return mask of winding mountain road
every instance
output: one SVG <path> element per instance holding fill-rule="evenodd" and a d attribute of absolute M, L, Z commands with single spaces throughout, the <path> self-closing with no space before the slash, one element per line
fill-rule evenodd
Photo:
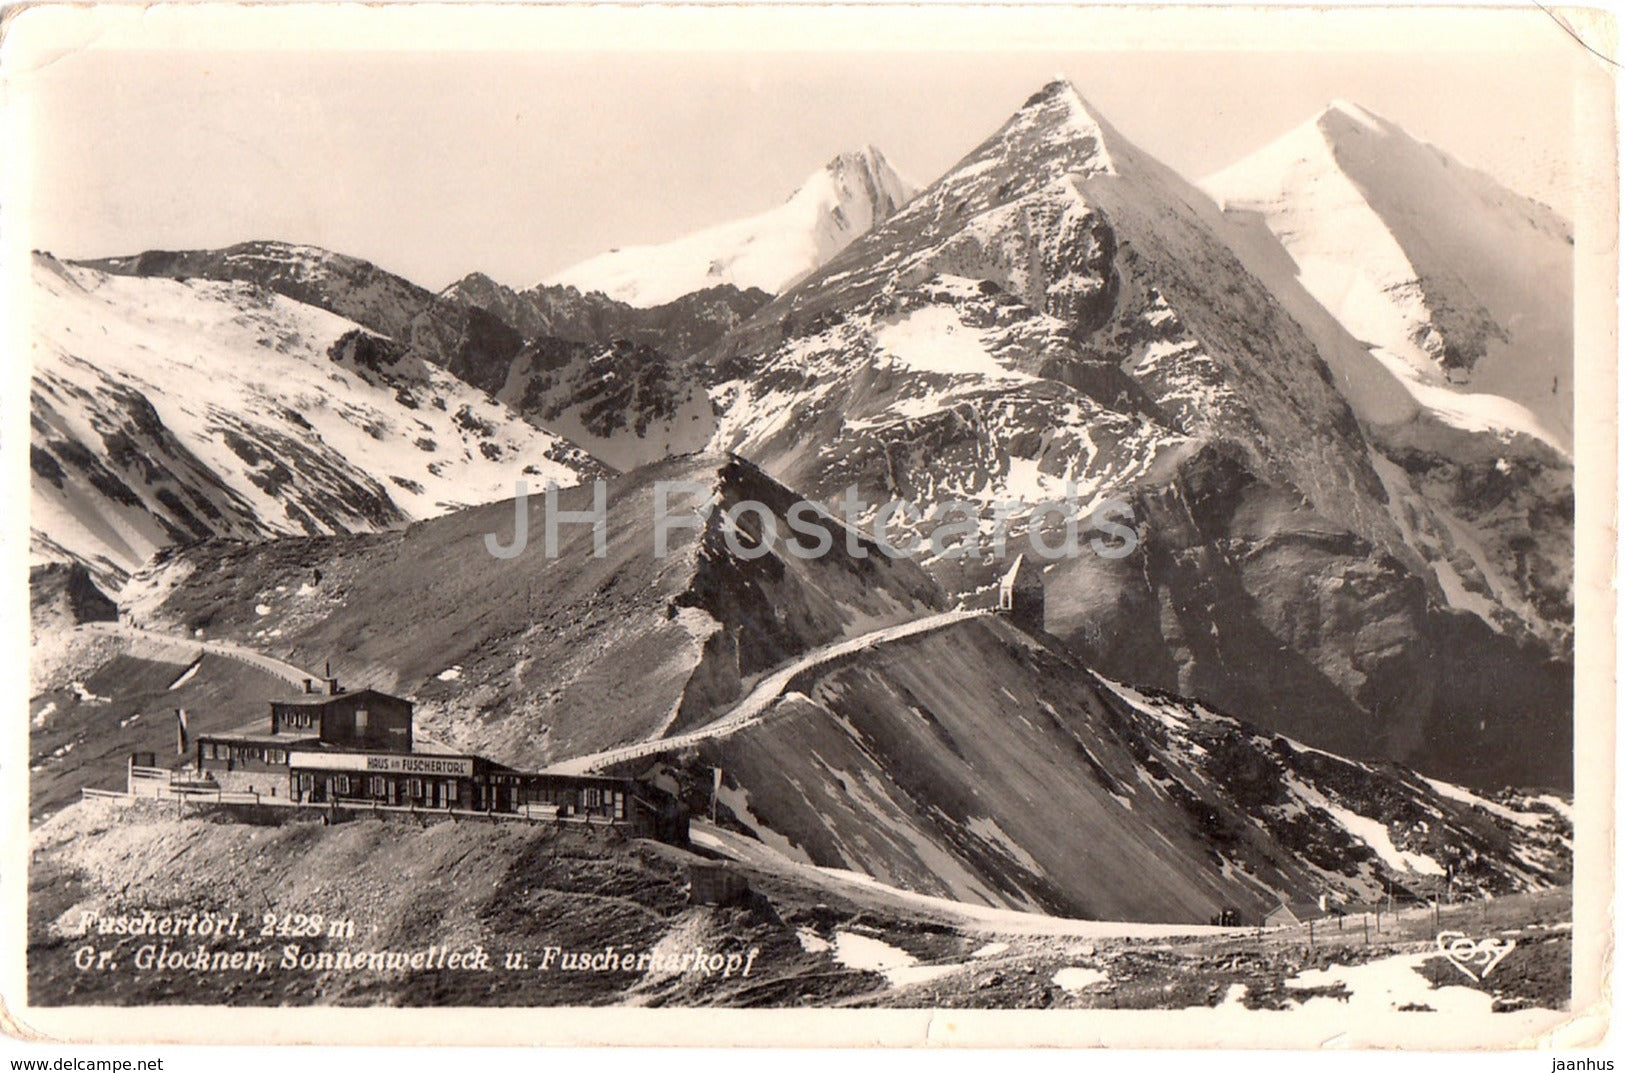
<path fill-rule="evenodd" d="M 743 699 L 718 718 L 700 728 L 677 735 L 638 742 L 562 761 L 544 770 L 561 774 L 584 774 L 619 762 L 688 747 L 710 740 L 723 737 L 760 722 L 767 710 L 800 674 L 843 657 L 879 645 L 939 630 L 961 622 L 988 615 L 991 611 L 959 609 L 877 629 L 809 651 L 763 676 Z M 237 660 L 298 685 L 318 675 L 233 642 L 190 638 L 117 623 L 85 623 L 81 629 L 150 644 L 192 663 L 205 652 Z"/>
<path fill-rule="evenodd" d="M 549 772 L 563 774 L 584 774 L 615 763 L 684 748 L 731 734 L 759 722 L 770 705 L 779 698 L 797 676 L 808 670 L 850 654 L 890 642 L 930 632 L 992 613 L 985 610 L 954 610 L 879 629 L 812 650 L 762 677 L 744 698 L 720 717 L 693 731 L 617 747 L 563 761 L 544 769 Z"/>
<path fill-rule="evenodd" d="M 206 653 L 236 660 L 280 678 L 294 685 L 302 685 L 306 678 L 320 679 L 320 675 L 231 642 L 191 638 L 184 635 L 164 633 L 122 623 L 93 622 L 81 624 L 79 629 L 128 639 L 134 642 L 148 643 L 162 650 L 172 651 L 185 662 L 192 663 Z"/>

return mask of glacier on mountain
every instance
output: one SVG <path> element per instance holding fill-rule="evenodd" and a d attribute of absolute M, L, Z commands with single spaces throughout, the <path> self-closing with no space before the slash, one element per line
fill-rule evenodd
<path fill-rule="evenodd" d="M 812 176 L 781 206 L 752 217 L 712 227 L 664 244 L 620 247 L 554 274 L 547 282 L 572 285 L 584 291 L 597 291 L 635 306 L 656 306 L 689 293 L 724 284 L 776 293 L 826 262 L 853 240 L 908 201 L 914 188 L 899 176 L 874 146 L 841 154 Z"/>

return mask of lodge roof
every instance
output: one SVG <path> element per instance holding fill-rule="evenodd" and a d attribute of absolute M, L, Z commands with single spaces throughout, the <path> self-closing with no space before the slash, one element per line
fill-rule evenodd
<path fill-rule="evenodd" d="M 326 693 L 310 694 L 301 693 L 273 698 L 272 703 L 280 705 L 317 708 L 326 707 L 336 702 L 367 696 L 374 696 L 409 705 L 413 704 L 410 700 L 370 688 L 331 694 Z"/>
<path fill-rule="evenodd" d="M 1267 911 L 1266 919 L 1281 913 L 1287 913 L 1299 921 L 1321 918 L 1327 916 L 1329 912 L 1321 909 L 1317 901 L 1294 901 L 1280 904 Z"/>
<path fill-rule="evenodd" d="M 280 746 L 294 747 L 318 743 L 319 739 L 315 734 L 299 735 L 285 733 L 275 734 L 263 729 L 263 721 L 257 720 L 253 723 L 233 730 L 221 732 L 203 732 L 196 735 L 197 740 L 226 741 L 254 744 L 274 744 Z"/>

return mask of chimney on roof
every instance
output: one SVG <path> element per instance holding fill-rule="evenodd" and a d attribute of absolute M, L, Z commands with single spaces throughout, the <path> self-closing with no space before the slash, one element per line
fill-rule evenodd
<path fill-rule="evenodd" d="M 336 676 L 330 676 L 325 679 L 327 695 L 334 696 L 344 692 Z"/>
<path fill-rule="evenodd" d="M 315 681 L 313 678 L 307 677 L 303 679 L 303 693 L 307 694 L 316 694 Z"/>

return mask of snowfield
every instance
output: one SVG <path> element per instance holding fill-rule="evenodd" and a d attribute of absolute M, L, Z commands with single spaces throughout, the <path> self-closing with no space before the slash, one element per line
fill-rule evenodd
<path fill-rule="evenodd" d="M 1420 406 L 1454 428 L 1531 436 L 1567 454 L 1572 451 L 1572 235 L 1568 223 L 1547 207 L 1519 196 L 1357 105 L 1338 101 L 1312 120 L 1202 183 L 1206 190 L 1229 209 L 1258 212 L 1292 255 L 1304 286 L 1410 391 Z"/>
<path fill-rule="evenodd" d="M 134 570 L 162 545 L 211 534 L 247 537 L 370 530 L 512 496 L 517 482 L 574 484 L 591 461 L 565 441 L 518 418 L 511 410 L 440 368 L 408 358 L 375 367 L 356 357 L 334 358 L 334 342 L 360 328 L 343 318 L 246 284 L 116 276 L 37 257 L 30 319 L 35 331 L 32 529 L 37 557 L 83 560 L 102 579 Z"/>
<path fill-rule="evenodd" d="M 546 282 L 574 286 L 585 292 L 600 291 L 612 298 L 642 307 L 661 305 L 689 293 L 722 284 L 776 293 L 829 260 L 849 243 L 909 200 L 915 189 L 895 173 L 878 150 L 871 146 L 860 151 L 842 154 L 808 179 L 782 206 L 756 216 L 703 230 L 664 244 L 621 247 L 557 273 Z"/>
<path fill-rule="evenodd" d="M 875 333 L 875 342 L 882 352 L 914 371 L 945 376 L 974 376 L 993 381 L 1032 379 L 1002 367 L 993 357 L 980 331 L 967 327 L 950 306 L 927 306 L 911 312 L 898 321 L 882 324 Z"/>
<path fill-rule="evenodd" d="M 1451 1017 L 1477 1021 L 1491 1015 L 1496 1000 L 1492 992 L 1472 987 L 1451 985 L 1437 988 L 1416 970 L 1439 955 L 1427 952 L 1397 955 L 1357 965 L 1333 965 L 1323 969 L 1308 970 L 1285 982 L 1287 988 L 1297 990 L 1342 986 L 1349 992 L 1347 999 L 1317 996 L 1302 1001 L 1297 1008 L 1304 1014 L 1332 1014 L 1356 1023 L 1363 1017 L 1382 1016 L 1410 1008 L 1430 1011 Z M 1554 1010 L 1527 1009 L 1500 1016 L 1547 1023 Z"/>

